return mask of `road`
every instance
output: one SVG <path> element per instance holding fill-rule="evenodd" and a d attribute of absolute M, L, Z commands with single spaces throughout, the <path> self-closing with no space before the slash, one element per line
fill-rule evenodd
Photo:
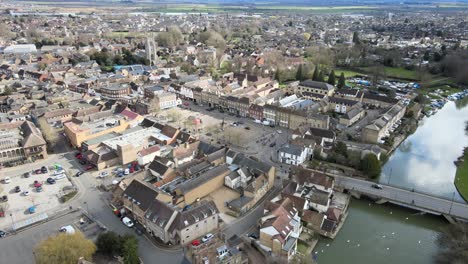
<path fill-rule="evenodd" d="M 92 173 L 84 173 L 80 178 L 72 177 L 73 182 L 79 189 L 78 195 L 60 208 L 51 208 L 47 212 L 50 216 L 55 212 L 64 208 L 81 208 L 89 213 L 93 219 L 106 226 L 108 230 L 121 234 L 135 234 L 134 230 L 126 227 L 113 213 L 109 205 L 110 193 L 102 192 L 96 187 L 99 183 Z M 62 226 L 69 222 L 75 215 L 71 214 L 66 216 L 53 220 L 14 235 L 8 236 L 0 241 L 0 259 L 6 263 L 32 263 L 33 257 L 32 252 L 35 244 L 46 237 L 56 234 L 57 226 Z M 284 129 L 266 127 L 254 123 L 251 119 L 242 118 L 246 126 L 261 126 L 264 133 L 253 139 L 250 149 L 256 149 L 254 156 L 277 168 L 282 179 L 287 176 L 287 168 L 275 162 L 277 149 L 286 144 L 288 135 Z M 47 166 L 57 163 L 61 164 L 71 175 L 75 175 L 76 171 L 84 170 L 74 157 L 72 152 L 67 152 L 65 144 L 62 150 L 56 154 L 50 155 L 48 159 L 12 168 L 4 168 L 1 176 L 21 175 L 25 172 L 43 166 Z M 137 236 L 139 243 L 139 255 L 144 263 L 153 263 L 157 261 L 163 263 L 183 263 L 183 250 L 170 250 L 156 247 L 153 243 L 144 236 Z M 235 234 L 240 235 L 245 234 L 251 227 L 256 225 L 258 220 L 263 216 L 263 205 L 261 204 L 222 230 L 228 238 Z M 225 118 L 226 123 L 238 121 L 238 118 L 215 111 L 208 113 L 220 119 Z M 279 189 L 275 189 L 264 199 L 270 199 L 279 193 Z M 196 110 L 208 114 L 204 108 L 200 107 Z M 273 142 L 277 143 L 275 147 L 268 147 Z M 277 133 L 279 129 L 283 133 Z M 27 254 L 20 254 L 27 251 Z"/>
<path fill-rule="evenodd" d="M 425 194 L 386 185 L 382 185 L 383 188 L 381 190 L 371 187 L 375 183 L 365 180 L 335 175 L 336 185 L 347 189 L 356 191 L 360 193 L 379 197 L 403 205 L 407 205 L 408 207 L 417 208 L 433 212 L 452 216 L 461 219 L 468 220 L 468 204 L 464 204 L 450 200 L 440 198 Z"/>
<path fill-rule="evenodd" d="M 62 208 L 67 208 L 71 206 L 75 208 L 79 207 L 89 212 L 93 219 L 105 225 L 111 231 L 121 234 L 135 234 L 134 230 L 128 228 L 119 221 L 121 220 L 113 214 L 108 202 L 111 194 L 99 191 L 96 187 L 98 183 L 91 173 L 85 173 L 79 178 L 73 177 L 72 179 L 79 189 L 78 195 L 67 204 L 62 205 Z M 62 226 L 75 216 L 72 215 L 66 215 L 68 216 L 47 222 L 38 226 L 0 240 L 0 263 L 9 263 L 13 264 L 32 263 L 32 252 L 35 244 L 41 240 L 57 233 L 57 227 Z M 4 168 L 2 171 L 2 176 L 17 175 L 21 175 L 25 172 L 46 165 L 46 166 L 57 163 L 61 164 L 72 176 L 82 167 L 73 156 L 73 153 L 63 153 L 61 154 L 51 155 L 49 159 L 40 161 L 33 163 L 11 168 Z M 179 250 L 174 251 L 158 248 L 144 236 L 138 236 L 139 246 L 139 255 L 145 263 L 154 263 L 155 258 L 164 263 L 182 263 L 183 257 L 183 252 Z M 50 208 L 47 212 L 51 216 L 61 208 Z M 8 225 L 5 230 L 9 229 L 11 225 Z"/>

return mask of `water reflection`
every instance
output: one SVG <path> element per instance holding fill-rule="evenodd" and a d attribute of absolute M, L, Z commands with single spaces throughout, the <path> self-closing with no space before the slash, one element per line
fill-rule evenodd
<path fill-rule="evenodd" d="M 462 152 L 464 146 L 468 146 L 468 138 L 465 132 L 465 122 L 468 115 L 468 109 L 467 104 L 459 108 L 460 105 L 455 106 L 455 102 L 450 102 L 435 115 L 422 121 L 416 132 L 407 139 L 392 155 L 384 167 L 380 180 L 383 183 L 388 183 L 409 189 L 413 188 L 417 191 L 443 197 L 451 200 L 455 191 L 455 200 L 460 201 L 464 201 L 459 195 L 453 183 L 456 171 L 456 168 L 453 162 Z"/>

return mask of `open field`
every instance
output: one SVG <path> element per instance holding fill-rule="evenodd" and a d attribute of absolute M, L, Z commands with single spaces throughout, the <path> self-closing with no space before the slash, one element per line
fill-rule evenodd
<path fill-rule="evenodd" d="M 350 70 L 345 70 L 337 69 L 339 70 L 334 70 L 335 72 L 336 77 L 338 77 L 342 74 L 340 73 L 344 73 L 345 78 L 349 78 L 354 77 L 358 75 L 366 75 L 364 74 L 363 73 Z"/>
<path fill-rule="evenodd" d="M 464 161 L 457 169 L 455 180 L 455 185 L 458 191 L 463 198 L 468 201 L 468 155 L 464 155 Z"/>

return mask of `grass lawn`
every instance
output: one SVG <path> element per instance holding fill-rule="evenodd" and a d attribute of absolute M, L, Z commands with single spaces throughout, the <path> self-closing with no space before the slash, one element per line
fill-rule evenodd
<path fill-rule="evenodd" d="M 416 71 L 408 70 L 404 68 L 384 67 L 385 73 L 386 76 L 390 78 L 403 79 L 412 79 L 416 80 L 418 79 L 418 75 Z M 372 72 L 372 67 L 360 67 L 359 69 L 363 71 L 368 73 Z"/>
<path fill-rule="evenodd" d="M 298 241 L 297 246 L 297 251 L 305 255 L 308 254 L 308 245 L 300 241 Z"/>
<path fill-rule="evenodd" d="M 466 201 L 468 201 L 468 155 L 467 153 L 464 157 L 464 161 L 457 169 L 455 180 L 455 185 L 457 189 L 460 194 L 465 200 Z"/>
<path fill-rule="evenodd" d="M 338 70 L 333 70 L 335 71 L 335 75 L 338 77 L 342 74 L 340 73 L 344 73 L 345 78 L 348 78 L 353 77 L 359 75 L 365 75 L 365 74 L 354 71 L 349 70 L 345 70 L 337 69 Z"/>

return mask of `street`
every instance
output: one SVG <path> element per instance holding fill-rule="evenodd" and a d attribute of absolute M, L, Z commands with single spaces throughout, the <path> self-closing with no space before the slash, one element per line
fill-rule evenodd
<path fill-rule="evenodd" d="M 135 231 L 126 227 L 113 213 L 109 205 L 110 193 L 103 192 L 98 189 L 99 182 L 92 172 L 87 172 L 79 177 L 72 177 L 72 181 L 79 189 L 78 194 L 66 204 L 62 204 L 54 208 L 48 208 L 45 212 L 52 217 L 56 212 L 69 208 L 80 208 L 88 212 L 92 219 L 106 227 L 109 231 L 113 231 L 119 234 L 135 234 L 139 242 L 139 254 L 144 263 L 153 263 L 156 259 L 162 263 L 181 263 L 183 259 L 183 251 L 166 249 L 157 247 L 144 235 L 136 235 Z M 276 161 L 277 150 L 286 143 L 289 135 L 284 128 L 273 128 L 255 123 L 251 120 L 246 118 L 239 119 L 213 110 L 208 114 L 220 120 L 224 118 L 227 126 L 231 122 L 242 120 L 244 124 L 241 128 L 249 126 L 254 136 L 248 138 L 248 149 L 241 146 L 232 146 L 233 149 L 242 152 L 247 152 L 270 165 L 275 166 L 279 175 L 283 178 L 287 176 L 287 167 L 279 165 Z M 57 227 L 66 224 L 77 215 L 70 214 L 31 228 L 17 234 L 8 236 L 0 241 L 1 249 L 9 249 L 0 251 L 0 258 L 8 263 L 32 263 L 34 245 L 48 236 L 56 234 Z M 83 171 L 82 167 L 72 153 L 63 151 L 59 154 L 51 154 L 48 159 L 11 168 L 4 168 L 1 172 L 1 177 L 22 175 L 26 171 L 58 163 L 72 176 L 78 171 Z M 243 216 L 221 230 L 228 238 L 235 234 L 240 235 L 245 233 L 254 226 L 263 214 L 263 204 L 261 204 Z M 274 188 L 271 193 L 261 201 L 273 198 L 280 190 Z M 1 227 L 8 231 L 11 227 L 11 222 Z M 201 106 L 194 110 L 206 111 Z M 19 253 L 27 250 L 28 254 Z M 274 146 L 270 147 L 273 142 Z"/>

